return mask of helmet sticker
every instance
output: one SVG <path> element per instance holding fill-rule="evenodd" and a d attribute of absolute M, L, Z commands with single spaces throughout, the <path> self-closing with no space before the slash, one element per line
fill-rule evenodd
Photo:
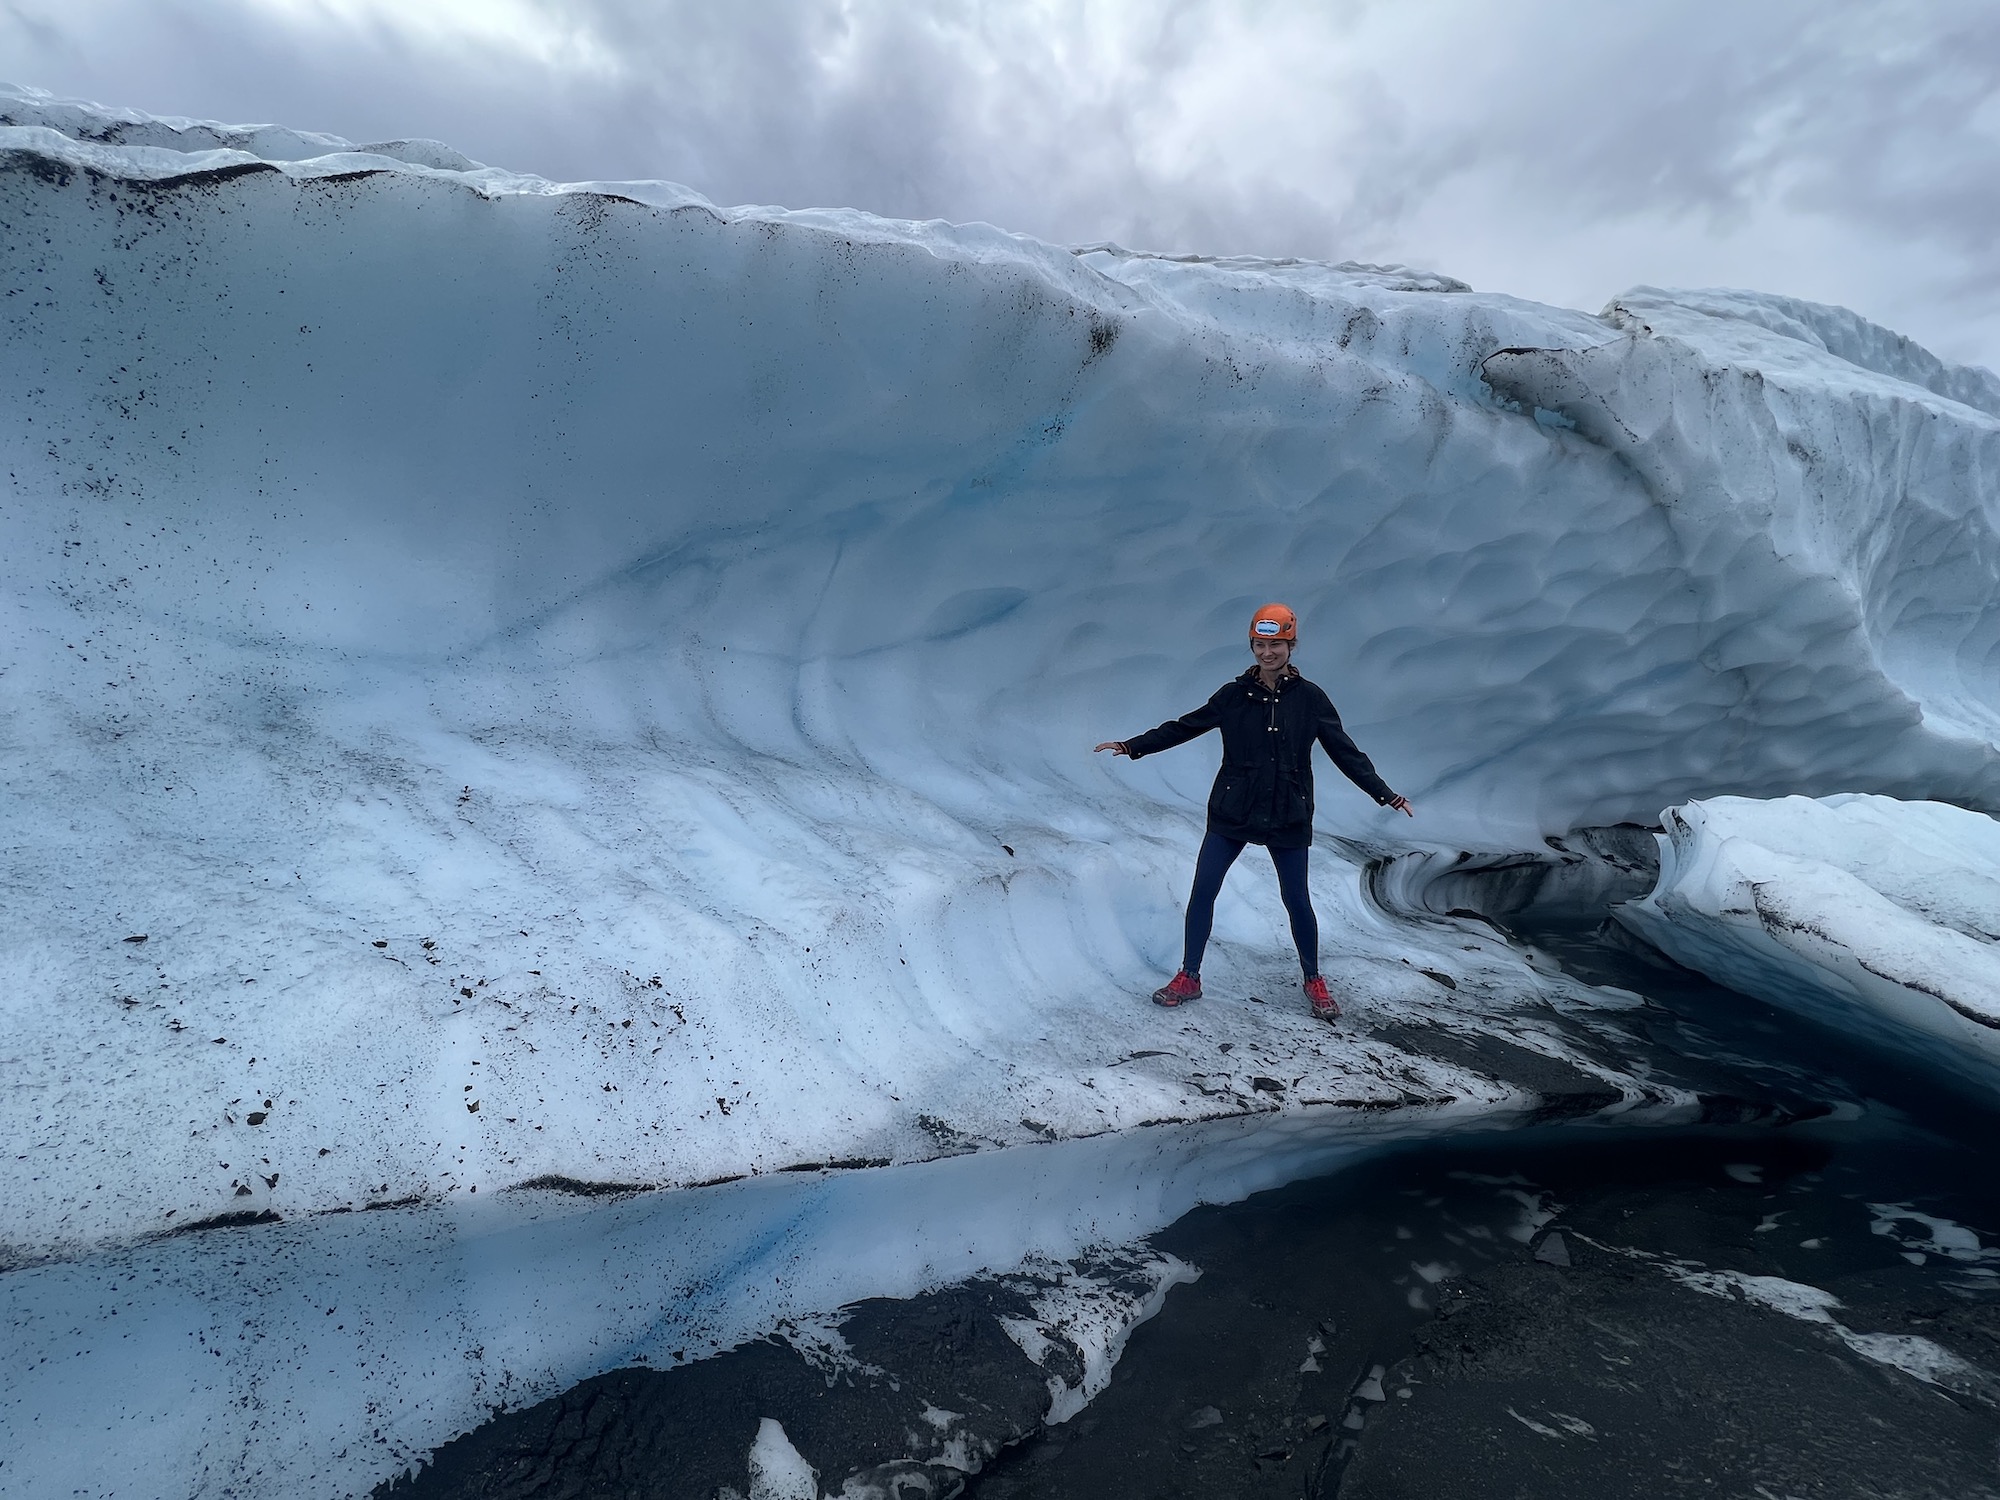
<path fill-rule="evenodd" d="M 1275 637 L 1280 634 L 1282 627 L 1277 620 L 1257 620 L 1253 628 L 1255 634 L 1262 637 Z"/>

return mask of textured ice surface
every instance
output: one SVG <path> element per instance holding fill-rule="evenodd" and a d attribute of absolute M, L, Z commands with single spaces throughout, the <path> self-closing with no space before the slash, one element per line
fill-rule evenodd
<path fill-rule="evenodd" d="M 1988 1089 L 2000 1088 L 2000 821 L 1959 807 L 1865 795 L 1767 800 L 1717 798 L 1668 810 L 1658 885 L 1648 897 L 1615 908 L 1620 919 L 1683 963 L 1725 983 L 1967 1077 Z"/>
<path fill-rule="evenodd" d="M 1897 780 L 1970 753 L 1906 725 L 1895 756 L 1853 755 L 1852 703 L 1803 719 L 1799 702 L 1746 695 L 1682 658 L 1738 623 L 1706 614 L 1704 575 L 1624 458 L 1494 399 L 1478 367 L 1499 346 L 1601 344 L 1607 324 L 1399 271 L 1069 252 L 991 229 L 713 207 L 669 186 L 600 191 L 348 151 L 339 142 L 107 117 L 17 94 L 6 106 L 5 378 L 27 398 L 1 416 L 9 835 L 2 996 L 22 1086 L 8 1094 L 5 1239 L 32 1255 L 239 1210 L 311 1211 L 545 1178 L 672 1184 L 827 1160 L 893 1160 L 1215 1110 L 1210 1064 L 1140 1058 L 1167 1023 L 1134 1000 L 1170 971 L 1213 744 L 1129 768 L 1086 749 L 1197 703 L 1241 663 L 1247 610 L 1273 595 L 1301 606 L 1312 670 L 1433 836 L 1507 842 L 1656 803 L 1702 723 L 1745 747 L 1734 774 L 1791 785 L 1804 767 Z M 1433 992 L 1417 968 L 1454 976 L 1463 1013 L 1564 990 L 1507 954 L 1386 920 L 1362 895 L 1355 854 L 1411 833 L 1329 774 L 1318 892 L 1329 967 L 1360 1020 Z M 1292 1098 L 1363 1098 L 1381 1086 L 1381 1053 L 1302 1019 L 1269 872 L 1249 861 L 1223 897 L 1210 988 L 1265 995 L 1228 1032 L 1306 1065 Z M 1906 696 L 1878 672 L 1855 691 L 1908 717 Z M 1781 632 L 1765 644 L 1791 668 L 1812 643 Z"/>

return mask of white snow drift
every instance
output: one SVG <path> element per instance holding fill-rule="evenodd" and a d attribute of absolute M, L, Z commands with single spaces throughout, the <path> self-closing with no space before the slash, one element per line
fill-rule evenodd
<path fill-rule="evenodd" d="M 1958 807 L 1864 795 L 1790 797 L 1767 802 L 1726 796 L 1667 810 L 1659 882 L 1650 896 L 1615 908 L 1620 919 L 1681 962 L 1722 982 L 1964 1076 L 1989 1089 L 2000 1088 L 2000 821 Z"/>

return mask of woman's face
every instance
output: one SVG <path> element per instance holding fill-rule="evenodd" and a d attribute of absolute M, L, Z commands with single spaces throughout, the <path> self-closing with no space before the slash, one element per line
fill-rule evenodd
<path fill-rule="evenodd" d="M 1294 643 L 1283 640 L 1252 638 L 1251 648 L 1260 668 L 1268 671 L 1281 668 L 1289 662 Z"/>

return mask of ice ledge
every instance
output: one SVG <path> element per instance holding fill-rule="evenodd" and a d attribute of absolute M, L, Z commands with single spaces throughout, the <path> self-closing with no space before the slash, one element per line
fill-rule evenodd
<path fill-rule="evenodd" d="M 1953 806 L 1867 795 L 1839 795 L 1816 800 L 1797 796 L 1768 801 L 1724 796 L 1667 810 L 1660 879 L 1650 895 L 1615 909 L 1618 919 L 1680 962 L 1730 986 L 1816 1019 L 1988 1090 L 2000 1089 L 2000 821 Z"/>
<path fill-rule="evenodd" d="M 453 181 L 492 197 L 514 194 L 545 195 L 596 193 L 669 209 L 693 207 L 715 211 L 713 203 L 692 190 L 673 183 L 557 183 L 532 175 L 481 166 L 436 143 L 404 141 L 357 147 L 342 143 L 308 157 L 273 159 L 240 147 L 218 146 L 195 150 L 149 144 L 104 143 L 72 137 L 47 125 L 0 124 L 0 153 L 26 155 L 47 170 L 67 168 L 123 181 L 163 186 L 218 181 L 253 173 L 273 173 L 304 181 L 391 172 Z"/>
<path fill-rule="evenodd" d="M 946 1070 L 895 1067 L 873 1082 L 820 1076 L 817 1091 L 833 1100 L 827 1111 L 803 1110 L 757 1080 L 732 1101 L 734 1112 L 705 1129 L 678 1095 L 671 1144 L 659 1145 L 641 1123 L 613 1124 L 621 1093 L 642 1101 L 659 1096 L 650 1056 L 624 1072 L 599 1059 L 616 1083 L 593 1121 L 571 1120 L 547 1081 L 506 1080 L 504 1055 L 485 1048 L 488 1079 L 465 1093 L 473 1122 L 506 1145 L 485 1165 L 452 1158 L 393 1162 L 378 1138 L 398 1122 L 354 1112 L 344 1069 L 267 1101 L 246 1096 L 197 1142 L 209 1156 L 180 1152 L 149 1170 L 128 1159 L 113 1165 L 90 1139 L 30 1140 L 16 1168 L 22 1191 L 0 1243 L 0 1273 L 113 1248 L 267 1224 L 303 1224 L 350 1212 L 436 1208 L 517 1198 L 586 1200 L 674 1194 L 753 1180 L 819 1181 L 1028 1146 L 1270 1118 L 1311 1117 L 1333 1132 L 1441 1110 L 1567 1118 L 1588 1115 L 1701 1119 L 1699 1091 L 1674 1083 L 1670 1059 L 1634 1074 L 1619 1018 L 1636 998 L 1533 968 L 1492 936 L 1437 921 L 1405 938 L 1416 961 L 1329 952 L 1325 966 L 1350 1007 L 1339 1028 L 1312 1019 L 1289 978 L 1251 986 L 1271 998 L 1214 995 L 1178 1012 L 1161 1012 L 1137 997 L 1095 1015 L 1043 1014 L 1036 1037 L 971 1043 Z M 197 1045 L 253 1055 L 275 1076 L 310 1076 L 299 1052 L 315 1039 L 242 1016 L 227 1036 L 188 1033 Z M 446 1016 L 444 1026 L 497 1032 L 508 1016 L 526 1024 L 530 1010 L 498 996 Z M 55 1178 L 104 1183 L 87 1194 L 33 1188 Z"/>
<path fill-rule="evenodd" d="M 1641 285 L 1616 298 L 1604 311 L 1605 319 L 1625 331 L 1701 337 L 1713 344 L 1734 345 L 1736 352 L 1761 364 L 1809 364 L 1816 352 L 1891 381 L 1913 385 L 1991 416 L 2000 416 L 2000 377 L 1987 369 L 1949 364 L 1912 340 L 1841 307 L 1767 293 L 1727 289 L 1667 290 Z"/>

